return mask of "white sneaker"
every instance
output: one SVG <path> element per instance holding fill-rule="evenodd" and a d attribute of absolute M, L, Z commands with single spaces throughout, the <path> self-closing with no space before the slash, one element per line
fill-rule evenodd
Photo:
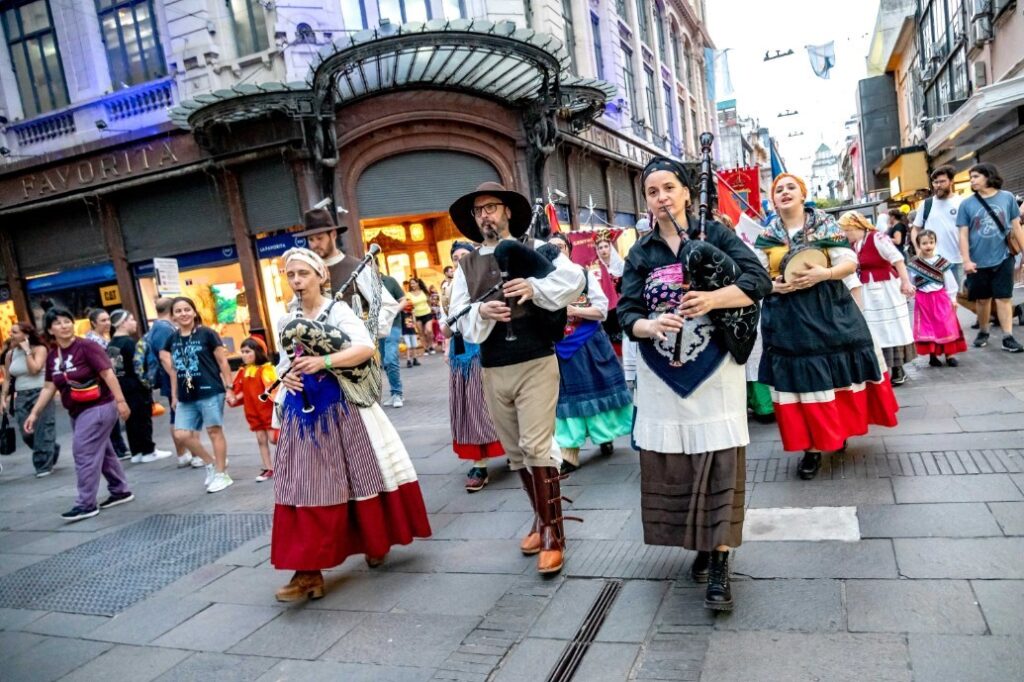
<path fill-rule="evenodd" d="M 391 402 L 391 407 L 396 408 L 401 408 L 404 404 L 402 396 L 394 396 Z"/>
<path fill-rule="evenodd" d="M 141 463 L 148 463 L 170 457 L 172 454 L 171 452 L 158 449 L 153 449 L 155 450 L 151 453 L 141 456 Z"/>
<path fill-rule="evenodd" d="M 206 469 L 204 484 L 204 488 L 210 486 L 214 480 L 217 474 L 213 464 L 208 464 L 210 465 L 205 465 Z"/>
<path fill-rule="evenodd" d="M 186 453 L 177 457 L 177 466 L 180 468 L 187 467 L 191 465 L 193 460 L 191 453 L 186 452 Z"/>
<path fill-rule="evenodd" d="M 193 468 L 201 468 L 205 466 L 210 466 L 205 464 L 201 458 L 189 455 L 190 459 L 190 466 Z"/>
<path fill-rule="evenodd" d="M 233 484 L 233 481 L 225 471 L 221 473 L 216 473 L 207 488 L 207 493 L 215 493 L 223 490 Z"/>
<path fill-rule="evenodd" d="M 140 463 L 143 461 L 143 457 L 145 457 L 140 453 L 136 453 L 138 454 L 133 454 L 130 459 L 131 463 L 136 463 L 134 464 Z"/>

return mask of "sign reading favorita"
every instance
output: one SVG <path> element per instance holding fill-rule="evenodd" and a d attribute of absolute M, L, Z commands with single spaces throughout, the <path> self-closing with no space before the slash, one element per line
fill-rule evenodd
<path fill-rule="evenodd" d="M 9 207 L 85 190 L 187 165 L 201 159 L 201 152 L 190 135 L 178 135 L 118 149 L 64 163 L 30 169 L 20 175 L 13 175 L 0 179 L 0 208 Z"/>

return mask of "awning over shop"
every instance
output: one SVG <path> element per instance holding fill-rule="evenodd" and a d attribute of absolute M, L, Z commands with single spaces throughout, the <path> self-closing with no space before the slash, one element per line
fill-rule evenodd
<path fill-rule="evenodd" d="M 923 148 L 904 148 L 894 155 L 885 159 L 875 174 L 888 173 L 890 180 L 890 198 L 894 200 L 901 200 L 914 196 L 919 190 L 927 190 L 930 186 L 927 155 Z"/>

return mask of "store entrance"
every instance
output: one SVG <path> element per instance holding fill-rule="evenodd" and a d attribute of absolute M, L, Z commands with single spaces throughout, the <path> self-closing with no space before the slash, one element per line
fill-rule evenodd
<path fill-rule="evenodd" d="M 372 244 L 377 244 L 381 250 L 380 263 L 381 271 L 393 277 L 406 289 L 408 280 L 414 277 L 421 279 L 429 290 L 434 287 L 439 291 L 444 278 L 443 269 L 451 264 L 450 253 L 451 244 L 461 236 L 447 213 L 436 212 L 362 220 L 360 224 L 362 242 L 365 251 Z"/>

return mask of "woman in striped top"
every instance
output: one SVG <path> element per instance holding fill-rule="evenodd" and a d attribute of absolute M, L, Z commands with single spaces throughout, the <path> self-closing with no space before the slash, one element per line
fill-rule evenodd
<path fill-rule="evenodd" d="M 277 328 L 282 330 L 297 318 L 317 320 L 341 330 L 351 341 L 345 349 L 326 355 L 302 355 L 292 359 L 284 356 L 277 370 L 286 389 L 277 394 L 282 417 L 275 472 L 275 506 L 270 559 L 276 568 L 296 571 L 291 581 L 276 592 L 278 601 L 293 601 L 324 596 L 323 569 L 339 565 L 350 555 L 363 553 L 370 568 L 380 565 L 393 544 L 409 544 L 416 537 L 428 537 L 431 532 L 417 478 L 406 449 L 379 404 L 364 408 L 348 403 L 331 368 L 354 367 L 366 362 L 376 350 L 365 325 L 344 302 L 328 300 L 321 292 L 328 270 L 318 255 L 306 249 L 292 249 L 285 253 L 285 273 L 296 298 L 289 312 L 280 319 Z M 310 415 L 303 412 L 302 392 L 315 409 Z"/>

